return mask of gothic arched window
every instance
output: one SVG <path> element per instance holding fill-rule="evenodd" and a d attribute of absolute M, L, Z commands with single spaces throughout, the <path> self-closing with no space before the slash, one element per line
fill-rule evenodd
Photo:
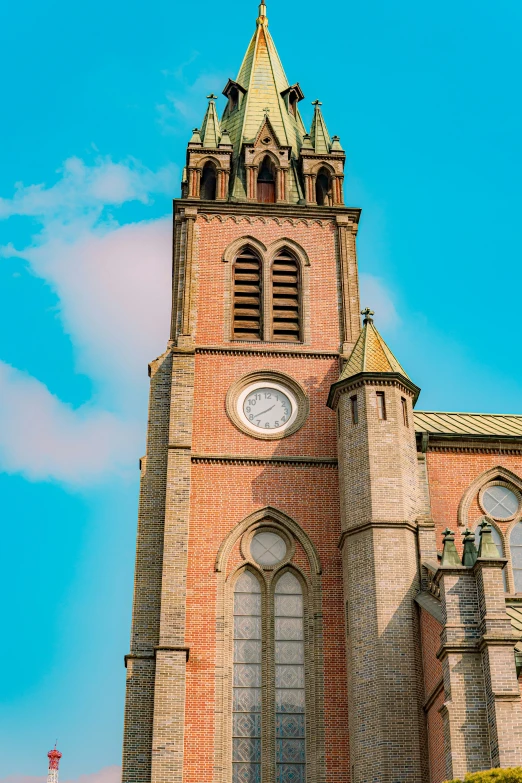
<path fill-rule="evenodd" d="M 251 571 L 244 571 L 235 583 L 234 598 L 233 708 L 232 746 L 233 783 L 261 783 L 261 715 L 262 693 L 262 646 L 261 589 L 259 581 Z"/>
<path fill-rule="evenodd" d="M 276 193 L 275 168 L 268 154 L 263 160 L 258 172 L 257 185 L 257 201 L 264 203 L 275 203 L 276 199 Z"/>
<path fill-rule="evenodd" d="M 201 180 L 200 197 L 203 200 L 215 200 L 216 198 L 217 175 L 215 166 L 212 162 L 208 161 L 203 168 Z"/>
<path fill-rule="evenodd" d="M 298 262 L 288 250 L 282 250 L 273 261 L 272 270 L 272 337 L 273 341 L 296 342 L 301 341 L 300 306 L 300 270 Z"/>
<path fill-rule="evenodd" d="M 252 340 L 257 341 L 262 339 L 262 330 L 261 263 L 259 258 L 247 247 L 240 252 L 235 261 L 233 275 L 234 284 L 233 297 L 233 339 Z"/>
<path fill-rule="evenodd" d="M 316 180 L 316 201 L 319 206 L 330 206 L 332 203 L 332 190 L 331 177 L 327 169 L 323 167 L 319 171 Z"/>

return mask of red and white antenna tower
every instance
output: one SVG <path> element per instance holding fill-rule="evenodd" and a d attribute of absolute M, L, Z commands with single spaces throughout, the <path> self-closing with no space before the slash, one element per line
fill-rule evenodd
<path fill-rule="evenodd" d="M 62 756 L 62 752 L 58 751 L 55 743 L 55 747 L 47 754 L 49 761 L 48 770 L 47 783 L 58 783 L 59 765 L 60 760 Z"/>

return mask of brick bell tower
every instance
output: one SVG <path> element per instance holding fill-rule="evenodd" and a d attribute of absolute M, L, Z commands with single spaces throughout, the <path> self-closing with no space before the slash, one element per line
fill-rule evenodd
<path fill-rule="evenodd" d="M 404 612 L 415 570 L 409 484 L 415 445 L 413 431 L 400 430 L 399 416 L 410 416 L 415 387 L 399 369 L 391 379 L 362 384 L 357 438 L 349 427 L 354 395 L 343 393 L 361 331 L 355 243 L 360 210 L 343 205 L 344 152 L 337 136 L 330 136 L 318 100 L 308 134 L 297 106 L 304 97 L 299 83 L 289 83 L 269 32 L 265 4 L 260 5 L 255 31 L 235 80 L 229 79 L 223 91 L 228 103 L 220 120 L 211 94 L 203 122 L 188 143 L 181 198 L 174 200 L 172 324 L 167 350 L 151 363 L 147 452 L 142 461 L 131 650 L 126 657 L 127 680 L 122 783 L 347 783 L 351 781 L 420 781 L 415 685 L 407 682 L 398 657 L 404 653 L 407 667 L 415 667 L 411 606 Z M 386 434 L 368 416 L 378 403 L 375 390 L 384 390 L 390 417 Z M 392 758 L 385 760 L 383 724 L 388 710 L 396 723 Z M 405 556 L 394 564 L 397 580 L 387 592 L 383 576 L 394 546 Z M 377 638 L 387 613 L 399 612 L 384 646 Z M 397 475 L 399 498 L 386 496 Z M 338 414 L 325 403 L 344 366 L 331 401 Z M 353 526 L 364 523 L 358 538 L 348 536 Z M 398 773 L 393 778 L 391 763 L 400 760 Z M 346 616 L 351 633 L 347 655 Z M 378 471 L 375 495 L 369 487 Z M 357 552 L 364 548 L 364 569 Z"/>

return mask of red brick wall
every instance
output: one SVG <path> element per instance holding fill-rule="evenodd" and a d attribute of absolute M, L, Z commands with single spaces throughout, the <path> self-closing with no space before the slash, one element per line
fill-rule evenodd
<path fill-rule="evenodd" d="M 208 223 L 205 218 L 199 217 L 196 224 L 198 239 L 198 307 L 196 335 L 196 343 L 202 345 L 223 344 L 224 334 L 223 307 L 225 287 L 226 264 L 223 260 L 223 253 L 230 243 L 240 237 L 251 236 L 260 240 L 266 246 L 278 239 L 285 237 L 294 240 L 307 252 L 310 261 L 311 343 L 306 346 L 315 350 L 334 351 L 339 350 L 340 334 L 340 319 L 337 286 L 337 269 L 335 235 L 336 230 L 333 223 L 325 221 L 321 227 L 316 221 L 307 226 L 301 221 L 294 226 L 285 221 L 281 226 L 269 219 L 266 224 L 256 221 L 251 224 L 244 220 L 237 224 L 230 217 L 222 224 L 217 218 Z"/>
<path fill-rule="evenodd" d="M 428 473 L 433 518 L 436 525 L 438 550 L 442 549 L 442 531 L 448 526 L 451 530 L 457 531 L 458 508 L 461 498 L 471 483 L 485 471 L 500 465 L 522 477 L 522 455 L 509 455 L 441 452 L 429 451 L 427 455 Z M 475 498 L 470 507 L 469 521 L 475 523 L 484 514 Z M 504 534 L 511 522 L 499 522 L 498 526 Z M 455 543 L 461 553 L 462 543 L 461 536 L 457 534 Z"/>
<path fill-rule="evenodd" d="M 340 533 L 337 472 L 334 468 L 314 468 L 217 464 L 195 464 L 192 473 L 192 497 L 187 585 L 187 609 L 186 642 L 191 649 L 187 672 L 185 755 L 185 782 L 196 783 L 211 779 L 214 766 L 215 632 L 216 595 L 217 579 L 214 567 L 218 548 L 231 529 L 249 514 L 267 505 L 274 506 L 294 519 L 309 536 L 317 549 L 321 560 L 323 599 L 325 735 L 327 781 L 349 781 L 347 685 L 346 680 L 345 622 L 343 609 L 341 561 L 338 546 Z M 296 560 L 302 562 L 305 555 L 297 553 Z M 241 558 L 236 549 L 234 562 Z"/>

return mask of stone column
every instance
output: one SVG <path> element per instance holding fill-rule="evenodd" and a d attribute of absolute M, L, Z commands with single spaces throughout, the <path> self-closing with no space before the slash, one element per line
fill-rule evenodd
<path fill-rule="evenodd" d="M 520 702 L 520 693 L 515 663 L 514 648 L 516 641 L 506 609 L 504 584 L 502 571 L 508 560 L 501 558 L 491 536 L 491 526 L 483 521 L 479 556 L 473 568 L 477 586 L 480 630 L 481 635 L 480 646 L 484 676 L 489 734 L 489 750 L 492 767 L 513 767 L 522 765 L 522 710 Z"/>
<path fill-rule="evenodd" d="M 195 233 L 194 226 L 197 216 L 197 207 L 186 207 L 183 216 L 184 225 L 183 240 L 180 244 L 180 256 L 178 286 L 181 291 L 181 333 L 178 339 L 178 347 L 192 347 L 194 340 L 194 314 L 193 310 L 195 301 L 196 281 L 194 258 L 195 254 Z"/>
<path fill-rule="evenodd" d="M 491 760 L 489 750 L 487 716 L 481 656 L 478 647 L 480 635 L 478 598 L 475 579 L 471 569 L 462 566 L 455 546 L 453 533 L 447 529 L 445 533 L 443 559 L 434 581 L 439 585 L 443 617 L 443 628 L 438 656 L 442 663 L 445 701 L 441 711 L 444 727 L 444 749 L 447 778 L 462 777 L 467 773 L 491 768 Z"/>
<path fill-rule="evenodd" d="M 151 772 L 152 733 L 154 702 L 155 664 L 155 649 L 159 642 L 161 602 L 162 558 L 169 431 L 169 406 L 172 372 L 172 355 L 169 351 L 150 364 L 150 379 L 149 419 L 146 456 L 141 460 L 141 474 L 137 542 L 135 584 L 130 652 L 126 657 L 127 678 L 124 729 L 122 783 L 149 783 Z"/>
<path fill-rule="evenodd" d="M 342 353 L 348 357 L 360 333 L 360 311 L 356 249 L 356 243 L 357 225 L 350 221 L 347 215 L 336 215 L 341 294 L 342 342 Z"/>
<path fill-rule="evenodd" d="M 165 499 L 165 515 L 163 545 L 163 565 L 161 581 L 161 606 L 159 639 L 156 649 L 156 665 L 152 749 L 151 783 L 182 783 L 183 759 L 185 688 L 185 668 L 189 652 L 185 645 L 186 579 L 189 519 L 194 372 L 194 352 L 174 350 L 172 360 L 169 439 Z"/>

